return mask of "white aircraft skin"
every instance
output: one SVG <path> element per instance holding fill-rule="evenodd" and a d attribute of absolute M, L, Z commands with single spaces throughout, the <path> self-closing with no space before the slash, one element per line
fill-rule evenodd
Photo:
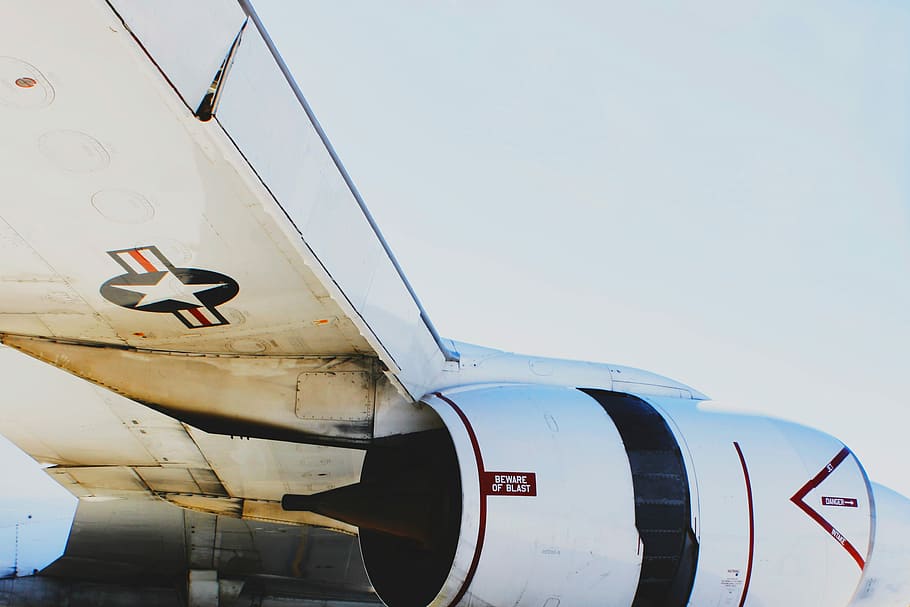
<path fill-rule="evenodd" d="M 910 500 L 872 482 L 847 446 L 822 432 L 779 420 L 714 411 L 703 393 L 669 378 L 625 366 L 522 356 L 440 338 L 249 3 L 229 0 L 143 4 L 123 0 L 58 2 L 14 4 L 15 18 L 0 19 L 0 164 L 8 169 L 10 197 L 0 202 L 0 342 L 5 381 L 0 404 L 0 430 L 80 500 L 78 508 L 39 513 L 34 504 L 10 494 L 0 511 L 0 603 L 37 605 L 115 603 L 167 605 L 356 604 L 380 599 L 388 605 L 560 607 L 605 604 L 621 607 L 906 606 L 910 601 Z M 350 553 L 357 533 L 362 556 Z"/>

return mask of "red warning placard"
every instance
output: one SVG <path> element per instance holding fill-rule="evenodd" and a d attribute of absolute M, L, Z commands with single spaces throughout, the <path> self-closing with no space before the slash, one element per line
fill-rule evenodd
<path fill-rule="evenodd" d="M 825 506 L 845 507 L 854 508 L 858 508 L 858 501 L 856 498 L 842 497 L 834 497 L 822 496 L 822 505 Z"/>
<path fill-rule="evenodd" d="M 530 472 L 483 472 L 481 482 L 484 495 L 509 496 L 532 497 L 537 495 L 536 478 L 536 473 Z"/>

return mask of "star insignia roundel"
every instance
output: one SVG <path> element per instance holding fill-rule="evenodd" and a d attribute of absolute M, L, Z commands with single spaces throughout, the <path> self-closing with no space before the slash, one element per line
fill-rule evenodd
<path fill-rule="evenodd" d="M 235 297 L 239 291 L 239 284 L 229 276 L 213 271 L 190 268 L 176 268 L 154 245 L 107 252 L 127 272 L 107 280 L 100 288 L 101 295 L 108 301 L 121 307 L 147 312 L 172 314 L 189 329 L 226 325 L 230 322 L 216 308 Z"/>

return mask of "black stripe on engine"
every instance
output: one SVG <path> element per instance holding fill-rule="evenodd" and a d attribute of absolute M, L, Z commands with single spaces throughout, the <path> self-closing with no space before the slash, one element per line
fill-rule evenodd
<path fill-rule="evenodd" d="M 693 586 L 699 545 L 691 528 L 691 505 L 688 479 L 680 447 L 663 417 L 647 402 L 632 395 L 604 390 L 581 389 L 595 399 L 612 419 L 621 436 L 629 459 L 634 489 L 636 525 L 644 547 L 640 580 L 632 607 L 684 607 L 687 603 Z"/>

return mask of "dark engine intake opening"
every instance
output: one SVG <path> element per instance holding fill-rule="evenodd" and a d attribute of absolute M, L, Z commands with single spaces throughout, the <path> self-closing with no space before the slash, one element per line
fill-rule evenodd
<path fill-rule="evenodd" d="M 386 604 L 396 607 L 422 607 L 429 604 L 443 586 L 453 563 L 459 538 L 462 504 L 461 479 L 454 446 L 446 430 L 436 430 L 404 436 L 369 449 L 365 457 L 360 483 L 313 495 L 285 495 L 282 501 L 284 509 L 316 512 L 360 527 L 361 550 L 369 578 L 377 593 Z"/>

